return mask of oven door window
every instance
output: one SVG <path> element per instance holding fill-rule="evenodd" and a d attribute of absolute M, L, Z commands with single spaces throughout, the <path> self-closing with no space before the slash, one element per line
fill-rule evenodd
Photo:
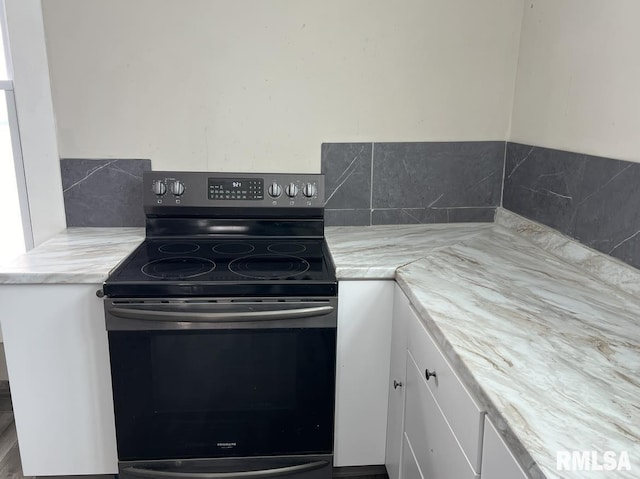
<path fill-rule="evenodd" d="M 119 460 L 123 461 L 168 458 L 183 458 L 276 455 L 307 453 L 331 453 L 333 442 L 333 416 L 335 381 L 335 329 L 307 328 L 303 329 L 184 331 L 110 331 L 109 338 Z"/>

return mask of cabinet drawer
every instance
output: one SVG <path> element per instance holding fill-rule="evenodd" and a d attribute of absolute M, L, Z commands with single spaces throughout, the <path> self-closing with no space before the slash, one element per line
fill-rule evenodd
<path fill-rule="evenodd" d="M 499 435 L 499 434 L 487 416 L 485 423 L 484 431 L 483 452 L 482 475 L 483 479 L 527 479 L 527 475 L 523 471 L 506 444 Z"/>
<path fill-rule="evenodd" d="M 402 448 L 402 462 L 401 477 L 404 479 L 424 479 L 420 471 L 412 448 L 408 441 L 406 435 L 403 435 Z"/>
<path fill-rule="evenodd" d="M 479 477 L 465 455 L 452 431 L 437 405 L 435 400 L 413 358 L 409 352 L 407 360 L 407 386 L 405 410 L 405 433 L 409 443 L 412 447 L 422 476 L 429 479 L 475 479 Z"/>
<path fill-rule="evenodd" d="M 408 349 L 415 360 L 422 379 L 426 378 L 425 371 L 435 372 L 436 376 L 425 382 L 445 417 L 475 472 L 480 471 L 484 413 L 467 391 L 446 360 L 413 309 L 408 328 Z"/>

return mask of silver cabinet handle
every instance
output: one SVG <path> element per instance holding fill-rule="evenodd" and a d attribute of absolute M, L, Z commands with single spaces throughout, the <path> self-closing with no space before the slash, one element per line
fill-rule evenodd
<path fill-rule="evenodd" d="M 267 311 L 216 312 L 163 311 L 134 309 L 116 307 L 107 311 L 112 315 L 120 318 L 153 321 L 163 321 L 174 322 L 178 321 L 187 322 L 227 322 L 273 320 L 302 318 L 326 315 L 331 313 L 335 310 L 333 306 L 321 306 L 307 308 Z"/>
<path fill-rule="evenodd" d="M 436 372 L 434 371 L 429 371 L 427 368 L 425 371 L 425 376 L 427 381 L 432 377 L 437 377 Z"/>
<path fill-rule="evenodd" d="M 399 382 L 395 380 L 394 379 L 393 384 L 394 389 L 398 389 L 396 388 L 401 387 L 403 386 L 403 383 L 401 382 Z"/>
<path fill-rule="evenodd" d="M 130 467 L 124 468 L 122 472 L 130 475 L 145 478 L 204 479 L 235 479 L 258 478 L 268 478 L 277 476 L 314 470 L 324 467 L 328 465 L 328 461 L 317 461 L 309 463 L 291 466 L 260 470 L 236 472 L 196 473 L 192 472 L 165 471 L 135 467 Z"/>

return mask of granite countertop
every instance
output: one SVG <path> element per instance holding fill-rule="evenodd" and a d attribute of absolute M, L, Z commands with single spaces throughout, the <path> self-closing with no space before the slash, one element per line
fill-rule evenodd
<path fill-rule="evenodd" d="M 85 283 L 101 283 L 107 278 L 109 271 L 127 256 L 144 238 L 144 228 L 77 228 L 68 229 L 28 252 L 0 265 L 0 284 Z"/>
<path fill-rule="evenodd" d="M 538 478 L 636 477 L 640 461 L 640 320 L 640 272 L 583 246 L 553 231 L 500 209 L 495 224 L 424 225 L 327 228 L 326 234 L 339 279 L 395 279 L 409 298 L 465 384 L 473 392 L 531 477 Z M 0 284 L 43 283 L 99 283 L 145 237 L 143 228 L 71 228 L 16 260 L 0 266 Z M 631 471 L 556 471 L 556 452 L 573 451 L 628 452 Z"/>

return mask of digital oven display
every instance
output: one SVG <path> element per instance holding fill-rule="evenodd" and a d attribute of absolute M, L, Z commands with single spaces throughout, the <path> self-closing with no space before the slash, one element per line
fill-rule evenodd
<path fill-rule="evenodd" d="M 208 178 L 208 198 L 211 200 L 263 200 L 264 196 L 264 182 L 262 178 Z"/>

